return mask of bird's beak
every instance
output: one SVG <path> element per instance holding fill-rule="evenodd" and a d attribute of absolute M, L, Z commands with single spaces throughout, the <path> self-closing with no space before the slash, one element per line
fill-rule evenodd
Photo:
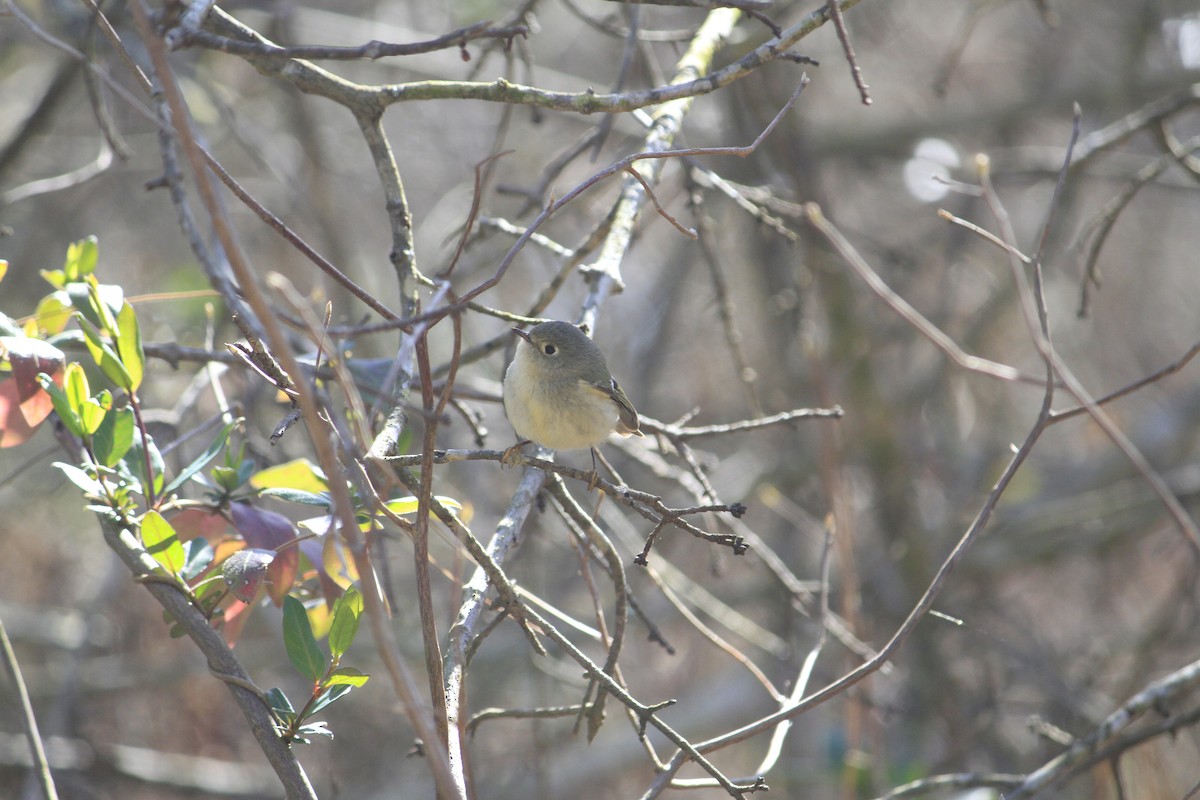
<path fill-rule="evenodd" d="M 533 344 L 530 335 L 525 331 L 521 329 L 517 328 L 513 328 L 511 332 L 520 337 L 524 340 L 531 345 Z"/>

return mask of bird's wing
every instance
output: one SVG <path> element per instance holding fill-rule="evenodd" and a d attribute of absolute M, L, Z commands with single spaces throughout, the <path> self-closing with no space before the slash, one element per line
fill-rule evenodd
<path fill-rule="evenodd" d="M 592 388 L 612 400 L 617 406 L 619 421 L 617 428 L 617 433 L 627 436 L 631 435 L 644 436 L 640 430 L 639 416 L 637 412 L 615 379 L 611 379 L 607 384 L 601 383 L 589 384 Z"/>

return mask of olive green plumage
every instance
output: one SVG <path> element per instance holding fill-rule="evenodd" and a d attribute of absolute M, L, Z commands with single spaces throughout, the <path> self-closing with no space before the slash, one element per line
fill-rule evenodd
<path fill-rule="evenodd" d="M 504 403 L 506 414 L 518 436 L 552 449 L 573 449 L 594 447 L 615 431 L 622 436 L 642 435 L 636 410 L 609 372 L 604 355 L 591 339 L 576 326 L 562 320 L 540 323 L 528 331 L 514 330 L 521 338 L 504 378 Z"/>

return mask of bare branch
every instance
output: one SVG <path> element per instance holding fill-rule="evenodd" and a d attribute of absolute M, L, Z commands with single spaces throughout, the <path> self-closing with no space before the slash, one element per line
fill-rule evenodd
<path fill-rule="evenodd" d="M 528 36 L 527 26 L 521 25 L 493 28 L 490 21 L 483 21 L 456 30 L 424 42 L 401 44 L 373 40 L 362 45 L 349 47 L 313 45 L 280 46 L 266 41 L 250 41 L 218 35 L 200 29 L 188 31 L 181 27 L 170 32 L 177 35 L 171 42 L 173 47 L 201 47 L 236 55 L 280 59 L 330 60 L 375 60 L 383 58 L 408 56 L 454 48 L 464 50 L 466 43 L 480 39 L 501 39 L 511 43 L 512 38 Z"/>

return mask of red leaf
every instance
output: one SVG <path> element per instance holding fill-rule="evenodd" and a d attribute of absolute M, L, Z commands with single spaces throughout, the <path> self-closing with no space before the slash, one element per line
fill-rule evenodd
<path fill-rule="evenodd" d="M 52 405 L 49 395 L 43 392 L 45 407 L 40 419 L 35 417 L 32 426 L 28 420 L 29 413 L 17 397 L 17 383 L 13 378 L 0 382 L 0 448 L 16 446 L 22 444 L 32 436 L 38 424 L 43 421 L 52 409 Z"/>
<path fill-rule="evenodd" d="M 307 539 L 299 543 L 300 550 L 309 560 L 317 572 L 319 583 L 327 604 L 331 609 L 334 602 L 345 590 L 334 581 L 325 568 L 323 556 L 323 546 L 320 540 L 314 539 Z"/>
<path fill-rule="evenodd" d="M 281 607 L 285 598 L 295 582 L 298 570 L 299 558 L 299 551 L 293 546 L 278 552 L 276 557 L 267 570 L 267 592 L 276 606 Z"/>
<path fill-rule="evenodd" d="M 11 365 L 20 400 L 22 404 L 35 395 L 44 393 L 37 379 L 38 373 L 45 373 L 57 379 L 65 363 L 65 356 L 59 349 L 41 340 L 27 337 L 0 337 L 0 347 Z"/>
<path fill-rule="evenodd" d="M 233 649 L 250 615 L 252 606 L 239 600 L 235 600 L 224 610 L 224 622 L 222 628 L 222 633 L 228 646 Z"/>
<path fill-rule="evenodd" d="M 41 387 L 37 379 L 38 374 L 44 372 L 61 384 L 65 356 L 60 350 L 40 340 L 26 337 L 0 337 L 0 352 L 12 367 L 13 377 L 0 383 L 0 447 L 16 446 L 28 440 L 53 409 L 51 398 Z"/>
<path fill-rule="evenodd" d="M 231 516 L 234 526 L 242 535 L 250 547 L 275 551 L 277 555 L 267 572 L 267 591 L 275 605 L 280 606 L 295 582 L 299 563 L 299 554 L 295 547 L 290 545 L 296 538 L 296 529 L 288 518 L 276 512 L 257 508 L 244 503 L 233 503 L 230 508 Z"/>
<path fill-rule="evenodd" d="M 193 507 L 182 510 L 171 516 L 170 521 L 180 542 L 186 542 L 198 537 L 203 537 L 214 547 L 229 535 L 229 524 L 226 519 L 214 511 L 210 511 L 203 508 Z"/>
<path fill-rule="evenodd" d="M 288 518 L 276 512 L 257 508 L 245 503 L 237 502 L 230 505 L 230 514 L 234 527 L 243 536 L 250 547 L 263 549 L 276 550 L 295 539 L 296 535 L 295 527 Z"/>

